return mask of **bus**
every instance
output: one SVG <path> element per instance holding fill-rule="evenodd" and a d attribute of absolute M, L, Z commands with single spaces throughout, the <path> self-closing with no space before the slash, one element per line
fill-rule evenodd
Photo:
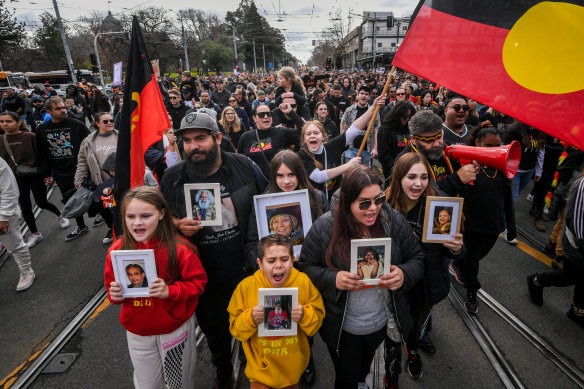
<path fill-rule="evenodd" d="M 19 84 L 25 89 L 30 87 L 23 73 L 15 73 L 7 71 L 5 72 L 0 72 L 0 90 L 4 90 L 8 88 L 16 89 Z"/>
<path fill-rule="evenodd" d="M 56 90 L 58 95 L 65 95 L 67 86 L 73 83 L 72 79 L 68 74 L 66 70 L 57 70 L 59 71 L 41 72 L 26 72 L 24 75 L 31 87 L 39 85 L 42 89 L 47 82 L 51 87 Z M 76 70 L 76 75 L 79 82 L 83 79 L 90 83 L 94 83 L 94 77 L 91 71 L 84 69 Z"/>

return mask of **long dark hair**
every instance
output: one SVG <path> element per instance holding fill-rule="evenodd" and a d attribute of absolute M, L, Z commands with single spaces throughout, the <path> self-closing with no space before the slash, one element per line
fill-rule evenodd
<path fill-rule="evenodd" d="M 542 150 L 545 146 L 546 140 L 545 134 L 539 130 L 529 126 L 527 124 L 517 121 L 508 126 L 508 131 L 519 131 L 521 135 L 521 142 L 523 147 L 532 147 L 531 144 L 532 139 L 537 141 L 538 150 Z"/>
<path fill-rule="evenodd" d="M 92 98 L 91 105 L 94 111 L 103 111 L 102 97 L 104 96 L 100 89 L 96 88 L 93 88 L 92 93 Z"/>
<path fill-rule="evenodd" d="M 326 263 L 329 268 L 334 269 L 338 269 L 333 263 L 333 259 L 338 256 L 342 267 L 346 268 L 350 268 L 350 240 L 361 238 L 367 233 L 372 238 L 382 237 L 383 233 L 383 228 L 381 222 L 381 213 L 376 219 L 374 224 L 365 231 L 363 226 L 358 223 L 352 213 L 351 209 L 351 205 L 359 196 L 362 190 L 367 187 L 373 185 L 377 185 L 382 189 L 382 181 L 378 174 L 372 169 L 363 165 L 359 165 L 345 173 L 341 183 L 341 190 L 335 211 L 335 219 L 331 241 L 327 249 L 326 256 Z"/>
<path fill-rule="evenodd" d="M 406 196 L 401 185 L 402 180 L 415 164 L 422 163 L 426 169 L 429 177 L 431 176 L 428 160 L 421 154 L 417 153 L 406 153 L 399 158 L 394 165 L 391 183 L 386 196 L 388 202 L 392 208 L 403 214 L 407 213 Z M 427 187 L 420 197 L 420 199 L 434 195 L 434 190 L 430 183 L 430 179 Z"/>
<path fill-rule="evenodd" d="M 413 116 L 415 113 L 415 109 L 412 104 L 408 101 L 401 101 L 396 103 L 394 107 L 383 117 L 382 124 L 384 124 L 391 128 L 398 128 L 403 127 L 407 128 L 407 123 L 404 127 L 401 122 L 401 118 L 407 115 Z"/>
<path fill-rule="evenodd" d="M 316 218 L 322 214 L 319 201 L 314 188 L 309 181 L 301 160 L 296 153 L 290 150 L 282 150 L 273 157 L 270 166 L 270 172 L 268 189 L 269 193 L 274 193 L 283 192 L 276 182 L 276 176 L 277 172 L 282 165 L 286 165 L 296 176 L 298 180 L 298 189 L 307 189 L 308 192 L 312 215 Z"/>
<path fill-rule="evenodd" d="M 121 205 L 121 214 L 123 235 L 121 239 L 123 240 L 122 250 L 135 250 L 138 245 L 128 229 L 125 218 L 127 207 L 130 201 L 134 199 L 140 200 L 152 205 L 158 210 L 165 213 L 163 219 L 159 221 L 155 234 L 156 239 L 159 241 L 157 249 L 166 248 L 168 253 L 168 260 L 167 264 L 168 270 L 168 279 L 164 281 L 169 284 L 180 279 L 180 275 L 177 258 L 177 252 L 176 248 L 177 244 L 182 244 L 197 253 L 197 249 L 184 239 L 177 237 L 175 228 L 172 217 L 172 213 L 164 197 L 161 192 L 154 188 L 145 186 L 130 189 L 124 196 Z"/>
<path fill-rule="evenodd" d="M 17 113 L 10 111 L 0 112 L 0 116 L 9 116 L 15 121 L 20 124 L 19 125 L 19 129 L 20 131 L 29 132 L 29 129 L 21 119 L 21 118 Z"/>

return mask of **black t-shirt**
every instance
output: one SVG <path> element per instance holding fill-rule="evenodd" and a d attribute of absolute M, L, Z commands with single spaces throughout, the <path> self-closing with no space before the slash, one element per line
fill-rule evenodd
<path fill-rule="evenodd" d="M 298 130 L 294 130 L 286 127 L 273 127 L 268 130 L 254 130 L 243 133 L 239 140 L 237 149 L 237 153 L 245 155 L 252 159 L 260 168 L 263 174 L 269 178 L 269 163 L 278 151 L 288 148 L 295 149 L 298 137 Z"/>
<path fill-rule="evenodd" d="M 75 174 L 77 163 L 77 156 L 79 152 L 79 147 L 81 143 L 90 133 L 86 126 L 80 121 L 71 118 L 67 118 L 59 123 L 55 123 L 50 120 L 40 125 L 36 128 L 36 132 L 39 137 L 39 145 L 50 161 L 53 175 L 62 176 L 71 176 Z"/>
<path fill-rule="evenodd" d="M 232 189 L 228 187 L 227 173 L 224 169 L 220 169 L 213 175 L 206 177 L 195 176 L 190 177 L 187 168 L 186 175 L 189 182 L 204 183 L 219 183 L 221 191 L 222 217 L 223 226 L 206 226 L 201 229 L 191 241 L 196 244 L 199 250 L 201 262 L 209 279 L 225 279 L 241 272 L 244 266 L 243 235 L 241 227 L 237 218 L 233 203 L 230 194 Z"/>
<path fill-rule="evenodd" d="M 464 129 L 460 134 L 455 133 L 448 128 L 444 123 L 443 125 L 443 140 L 446 145 L 450 145 L 457 144 L 467 145 L 469 140 L 471 137 L 470 127 L 465 124 Z"/>
<path fill-rule="evenodd" d="M 328 99 L 329 102 L 334 106 L 337 111 L 338 116 L 341 117 L 341 116 L 351 104 L 350 100 L 346 98 L 347 97 L 341 95 L 339 98 L 337 98 L 333 96 Z"/>
<path fill-rule="evenodd" d="M 324 144 L 324 151 L 320 154 L 314 154 L 315 159 L 324 167 L 320 170 L 327 170 L 341 165 L 341 158 L 343 153 L 346 149 L 346 132 Z M 328 188 L 329 199 L 339 186 L 342 176 L 338 176 L 325 183 L 317 183 L 311 180 L 310 181 L 314 188 L 326 193 Z M 309 177 L 316 168 L 314 161 L 304 150 L 300 150 L 298 154 Z M 326 157 L 326 165 L 325 162 L 325 155 Z"/>
<path fill-rule="evenodd" d="M 3 109 L 7 111 L 18 112 L 17 111 L 20 107 L 23 111 L 19 112 L 18 113 L 23 116 L 25 109 L 25 103 L 23 99 L 19 96 L 15 95 L 11 97 L 6 97 L 3 101 Z"/>
<path fill-rule="evenodd" d="M 363 115 L 369 108 L 369 106 L 361 107 L 357 106 L 356 109 L 357 113 L 355 119 L 356 119 Z M 353 146 L 354 144 L 357 149 L 361 145 L 364 139 L 364 135 L 358 135 L 353 142 Z"/>
<path fill-rule="evenodd" d="M 521 129 L 518 128 L 507 131 L 503 136 L 503 144 L 510 144 L 514 140 L 518 141 L 521 145 L 521 157 L 519 166 L 519 170 L 528 171 L 534 169 L 537 164 L 537 158 L 540 148 L 538 139 L 530 129 L 529 132 L 529 144 L 525 145 L 522 138 Z"/>
<path fill-rule="evenodd" d="M 423 234 L 424 221 L 425 213 L 425 198 L 417 202 L 417 203 L 405 216 L 405 217 L 417 238 L 420 242 Z"/>

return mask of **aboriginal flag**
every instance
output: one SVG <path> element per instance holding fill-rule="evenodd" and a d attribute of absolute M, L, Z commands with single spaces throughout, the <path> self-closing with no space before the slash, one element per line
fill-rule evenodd
<path fill-rule="evenodd" d="M 130 188 L 144 185 L 145 164 L 144 155 L 147 149 L 156 142 L 162 139 L 163 131 L 170 128 L 169 118 L 163 102 L 159 86 L 146 50 L 143 36 L 136 17 L 133 17 L 132 34 L 130 51 L 126 73 L 124 92 L 124 103 L 122 109 L 116 156 L 115 197 L 118 204 L 121 200 L 121 196 Z"/>
<path fill-rule="evenodd" d="M 500 1 L 484 0 L 422 0 L 416 10 L 410 28 L 393 61 L 394 65 L 465 95 L 584 150 L 584 0 L 568 1 L 504 0 Z"/>

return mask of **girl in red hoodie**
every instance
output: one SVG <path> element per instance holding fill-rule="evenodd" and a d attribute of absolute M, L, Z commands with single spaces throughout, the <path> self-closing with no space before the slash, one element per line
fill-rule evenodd
<path fill-rule="evenodd" d="M 108 290 L 108 299 L 115 304 L 123 304 L 120 316 L 120 322 L 127 331 L 128 348 L 134 369 L 134 384 L 136 388 L 194 387 L 196 352 L 195 320 L 194 311 L 197 306 L 199 295 L 203 293 L 207 278 L 194 247 L 181 237 L 176 236 L 170 210 L 163 196 L 158 190 L 148 187 L 138 187 L 127 192 L 121 203 L 121 211 L 123 236 L 112 244 L 107 256 L 105 271 L 105 285 Z M 142 298 L 123 298 L 121 285 L 115 279 L 110 254 L 112 250 L 136 250 L 139 249 L 154 249 L 158 277 L 153 280 L 149 288 L 150 297 Z"/>

